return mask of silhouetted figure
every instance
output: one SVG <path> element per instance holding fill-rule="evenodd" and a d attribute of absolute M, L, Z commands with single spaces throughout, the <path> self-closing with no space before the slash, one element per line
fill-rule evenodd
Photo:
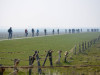
<path fill-rule="evenodd" d="M 25 29 L 25 34 L 26 38 L 28 35 L 28 31 L 29 30 Z"/>
<path fill-rule="evenodd" d="M 48 30 L 44 29 L 44 34 L 47 35 L 47 31 Z"/>
<path fill-rule="evenodd" d="M 13 38 L 12 37 L 12 28 L 11 26 L 8 30 L 9 35 L 8 38 L 9 39 Z"/>
<path fill-rule="evenodd" d="M 71 29 L 69 29 L 69 33 L 71 33 Z"/>
<path fill-rule="evenodd" d="M 37 28 L 37 32 L 36 35 L 39 36 L 39 30 Z"/>
<path fill-rule="evenodd" d="M 59 29 L 57 29 L 57 33 L 59 34 Z"/>
<path fill-rule="evenodd" d="M 75 33 L 75 29 L 72 29 L 72 33 Z"/>
<path fill-rule="evenodd" d="M 32 37 L 34 37 L 34 33 L 35 31 L 32 27 Z"/>
<path fill-rule="evenodd" d="M 82 33 L 82 28 L 81 31 Z"/>
<path fill-rule="evenodd" d="M 65 29 L 65 33 L 67 33 L 67 29 Z"/>
<path fill-rule="evenodd" d="M 52 34 L 54 35 L 54 30 L 53 28 Z"/>
<path fill-rule="evenodd" d="M 79 33 L 80 33 L 80 29 L 76 29 L 76 32 Z"/>
<path fill-rule="evenodd" d="M 90 32 L 89 28 L 88 30 L 87 28 L 87 32 Z"/>
<path fill-rule="evenodd" d="M 92 32 L 95 30 L 91 29 L 91 33 Z"/>

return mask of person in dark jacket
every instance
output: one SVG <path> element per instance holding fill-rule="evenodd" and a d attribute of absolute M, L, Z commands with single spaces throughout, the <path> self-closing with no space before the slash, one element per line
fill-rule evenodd
<path fill-rule="evenodd" d="M 45 37 L 47 34 L 47 30 L 45 28 L 44 31 Z"/>
<path fill-rule="evenodd" d="M 11 26 L 8 30 L 9 35 L 8 38 L 8 39 L 12 39 L 12 28 Z"/>
<path fill-rule="evenodd" d="M 26 38 L 28 35 L 28 31 L 29 30 L 25 29 L 25 34 Z"/>
<path fill-rule="evenodd" d="M 37 32 L 36 35 L 39 36 L 39 30 L 37 28 Z"/>
<path fill-rule="evenodd" d="M 34 37 L 34 33 L 35 31 L 32 27 L 32 37 Z"/>
<path fill-rule="evenodd" d="M 54 32 L 55 32 L 53 28 L 52 33 L 54 36 Z"/>

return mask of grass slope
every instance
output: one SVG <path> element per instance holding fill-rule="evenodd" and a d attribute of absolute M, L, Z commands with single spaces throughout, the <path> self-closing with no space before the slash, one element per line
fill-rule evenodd
<path fill-rule="evenodd" d="M 28 61 L 29 56 L 33 55 L 34 54 L 34 50 L 38 50 L 39 52 L 40 57 L 46 58 L 44 57 L 46 56 L 40 56 L 42 55 L 46 55 L 45 50 L 49 50 L 50 49 L 54 50 L 53 55 L 53 61 L 54 63 L 57 58 L 58 60 L 58 55 L 57 51 L 60 50 L 64 51 L 62 53 L 62 59 L 61 59 L 63 63 L 63 61 L 64 55 L 63 55 L 65 51 L 69 51 L 72 47 L 73 48 L 74 45 L 77 44 L 81 43 L 83 41 L 88 41 L 92 39 L 97 38 L 100 34 L 100 33 L 80 33 L 78 34 L 74 34 L 58 35 L 53 36 L 39 37 L 35 37 L 27 39 L 23 39 L 11 40 L 0 41 L 0 58 L 8 58 L 6 59 L 0 59 L 0 64 L 7 65 L 11 65 L 9 66 L 13 65 L 13 61 L 11 61 L 11 59 L 15 59 L 16 58 L 25 60 L 27 59 Z M 21 61 L 19 65 L 28 65 L 29 62 L 27 61 Z M 46 65 L 49 65 L 49 63 L 46 63 Z M 9 53 L 11 52 L 16 52 L 14 53 Z M 76 64 L 78 63 L 74 63 L 72 64 Z M 74 61 L 76 62 L 79 60 Z M 43 63 L 43 61 L 40 62 Z M 2 53 L 3 52 L 5 53 Z"/>

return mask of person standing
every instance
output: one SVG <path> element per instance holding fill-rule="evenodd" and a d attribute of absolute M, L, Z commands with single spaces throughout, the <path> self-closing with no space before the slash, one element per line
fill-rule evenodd
<path fill-rule="evenodd" d="M 36 35 L 39 36 L 39 30 L 37 28 L 37 32 Z"/>
<path fill-rule="evenodd" d="M 65 35 L 67 33 L 67 29 L 65 29 Z"/>
<path fill-rule="evenodd" d="M 59 29 L 57 29 L 58 35 L 59 33 Z"/>
<path fill-rule="evenodd" d="M 28 31 L 29 30 L 25 29 L 25 34 L 26 38 L 28 35 Z"/>
<path fill-rule="evenodd" d="M 8 30 L 9 35 L 8 38 L 9 39 L 13 38 L 12 37 L 12 28 L 11 26 Z"/>
<path fill-rule="evenodd" d="M 34 37 L 34 33 L 35 31 L 32 27 L 32 37 Z"/>
<path fill-rule="evenodd" d="M 44 31 L 45 37 L 47 34 L 47 30 L 45 28 Z"/>
<path fill-rule="evenodd" d="M 54 36 L 54 28 L 52 31 L 52 32 Z"/>

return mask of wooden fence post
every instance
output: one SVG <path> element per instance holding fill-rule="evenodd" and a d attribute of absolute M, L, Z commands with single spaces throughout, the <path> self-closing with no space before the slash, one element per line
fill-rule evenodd
<path fill-rule="evenodd" d="M 79 43 L 79 53 L 81 53 L 81 45 Z"/>
<path fill-rule="evenodd" d="M 74 50 L 75 51 L 74 53 L 76 56 L 76 44 Z"/>
<path fill-rule="evenodd" d="M 29 66 L 33 65 L 32 64 L 31 58 L 33 57 L 29 56 Z M 30 67 L 29 71 L 29 75 L 31 75 L 31 74 L 32 71 Z"/>
<path fill-rule="evenodd" d="M 3 75 L 3 72 L 6 70 L 4 68 L 0 68 L 0 75 Z M 2 64 L 0 64 L 0 67 L 2 67 Z"/>
<path fill-rule="evenodd" d="M 82 52 L 84 52 L 84 42 L 82 42 Z"/>
<path fill-rule="evenodd" d="M 37 63 L 38 65 L 38 73 L 41 74 L 42 72 L 41 68 L 40 67 L 40 59 L 38 53 L 38 51 L 35 51 Z"/>
<path fill-rule="evenodd" d="M 100 40 L 100 34 L 98 37 L 98 40 Z"/>
<path fill-rule="evenodd" d="M 59 53 L 58 63 L 60 63 L 60 60 L 62 51 L 61 50 L 57 52 Z"/>
<path fill-rule="evenodd" d="M 58 52 L 59 56 L 58 54 L 58 61 L 57 59 L 56 64 L 60 64 L 60 60 L 62 51 L 60 49 Z"/>
<path fill-rule="evenodd" d="M 90 48 L 92 45 L 92 39 L 90 42 Z"/>
<path fill-rule="evenodd" d="M 18 68 L 17 67 L 19 63 L 19 60 L 18 59 L 14 59 L 14 75 L 17 75 L 18 71 Z"/>
<path fill-rule="evenodd" d="M 87 42 L 85 40 L 85 51 L 87 48 Z"/>
<path fill-rule="evenodd" d="M 91 42 L 88 42 L 88 47 L 89 49 L 90 45 L 89 43 Z"/>
<path fill-rule="evenodd" d="M 52 59 L 52 52 L 54 51 L 50 50 L 49 50 L 48 54 L 50 63 L 50 66 L 53 66 Z"/>
<path fill-rule="evenodd" d="M 48 51 L 46 57 L 42 66 L 44 66 L 48 56 Z"/>
<path fill-rule="evenodd" d="M 52 60 L 52 52 L 54 51 L 50 50 L 47 52 L 47 53 L 46 57 L 42 66 L 44 66 L 48 56 L 49 56 L 50 66 L 52 66 L 53 65 Z"/>
<path fill-rule="evenodd" d="M 66 50 L 65 55 L 64 63 L 65 62 L 67 62 L 68 52 Z"/>

